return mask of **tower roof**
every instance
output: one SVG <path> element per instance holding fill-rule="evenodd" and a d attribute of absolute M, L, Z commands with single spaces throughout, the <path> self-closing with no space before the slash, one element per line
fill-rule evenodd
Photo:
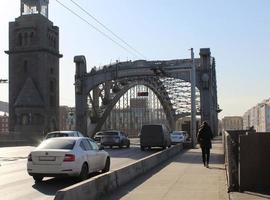
<path fill-rule="evenodd" d="M 21 0 L 21 15 L 38 14 L 40 14 L 48 18 L 48 8 L 49 0 Z"/>
<path fill-rule="evenodd" d="M 17 106 L 33 107 L 40 106 L 44 106 L 44 103 L 35 85 L 34 84 L 33 80 L 30 78 L 28 78 L 25 83 L 18 96 L 16 100 L 14 105 Z"/>

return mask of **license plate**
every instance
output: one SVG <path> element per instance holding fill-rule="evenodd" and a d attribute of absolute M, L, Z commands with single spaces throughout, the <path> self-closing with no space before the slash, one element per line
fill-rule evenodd
<path fill-rule="evenodd" d="M 41 161 L 55 161 L 56 157 L 55 159 L 55 156 L 40 156 L 39 159 Z"/>

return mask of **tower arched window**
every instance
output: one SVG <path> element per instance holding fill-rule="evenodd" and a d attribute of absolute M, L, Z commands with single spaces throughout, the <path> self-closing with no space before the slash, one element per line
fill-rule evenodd
<path fill-rule="evenodd" d="M 23 42 L 23 38 L 22 33 L 19 33 L 18 38 L 18 46 L 22 46 Z"/>
<path fill-rule="evenodd" d="M 50 107 L 55 107 L 56 105 L 56 96 L 54 95 L 50 95 L 49 99 L 50 105 Z"/>
<path fill-rule="evenodd" d="M 24 34 L 23 41 L 24 45 L 27 45 L 28 43 L 28 33 L 26 31 Z"/>
<path fill-rule="evenodd" d="M 55 81 L 54 80 L 50 80 L 50 86 L 49 84 L 50 90 L 51 91 L 49 92 L 54 93 L 56 89 L 55 85 Z"/>
<path fill-rule="evenodd" d="M 27 73 L 28 71 L 28 61 L 26 60 L 25 59 L 23 67 L 24 73 Z"/>
<path fill-rule="evenodd" d="M 30 119 L 28 114 L 27 113 L 23 113 L 25 114 L 22 114 L 21 119 L 22 120 L 21 124 L 24 125 L 29 125 L 30 123 Z"/>
<path fill-rule="evenodd" d="M 32 44 L 33 43 L 34 33 L 35 32 L 31 32 L 30 35 L 30 43 Z"/>
<path fill-rule="evenodd" d="M 53 42 L 53 47 L 56 48 L 56 39 L 54 37 Z"/>

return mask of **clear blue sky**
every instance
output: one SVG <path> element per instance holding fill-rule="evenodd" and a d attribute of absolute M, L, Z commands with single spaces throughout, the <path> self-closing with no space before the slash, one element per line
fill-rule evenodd
<path fill-rule="evenodd" d="M 269 74 L 270 70 L 270 65 L 267 61 L 270 53 L 270 0 L 141 0 L 115 0 L 111 1 L 105 0 L 75 0 L 92 14 L 139 51 L 149 60 L 156 59 L 181 59 L 190 57 L 189 47 L 193 47 L 195 51 L 195 57 L 199 57 L 199 48 L 209 47 L 216 60 L 217 68 L 218 99 L 220 107 L 224 110 L 219 117 L 230 115 L 242 115 L 247 110 L 261 101 L 270 97 L 270 92 L 267 88 L 270 84 Z M 73 62 L 73 56 L 82 54 L 86 56 L 89 71 L 91 67 L 107 64 L 114 60 L 141 59 L 128 53 L 92 29 L 85 23 L 59 5 L 55 0 L 50 0 L 49 9 L 49 19 L 60 28 L 60 52 L 64 55 L 60 63 L 60 105 L 75 105 L 74 96 L 74 76 L 75 66 Z M 4 52 L 8 47 L 8 22 L 13 20 L 20 15 L 20 0 L 1 0 L 0 15 L 0 78 L 8 78 L 8 57 Z M 0 84 L 0 100 L 8 102 L 8 89 L 7 84 Z M 74 10 L 79 11 L 69 0 L 59 0 Z M 81 12 L 80 14 L 96 26 L 95 22 Z"/>

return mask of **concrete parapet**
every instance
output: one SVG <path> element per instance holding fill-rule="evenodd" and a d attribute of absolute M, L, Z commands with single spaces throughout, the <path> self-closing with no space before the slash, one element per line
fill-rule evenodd
<path fill-rule="evenodd" d="M 138 161 L 124 167 L 116 170 L 115 172 L 117 179 L 116 177 L 117 186 L 121 186 L 125 184 L 131 180 L 135 178 L 136 178 L 136 176 L 140 175 L 144 172 L 144 168 L 142 162 Z"/>
<path fill-rule="evenodd" d="M 139 160 L 133 163 L 115 170 L 94 177 L 58 191 L 57 192 L 54 200 L 71 200 L 75 199 L 86 200 L 95 200 L 100 199 L 101 196 L 108 193 L 132 180 L 136 177 L 141 175 L 147 172 L 156 166 L 162 163 L 175 155 L 180 152 L 183 148 L 183 144 L 179 144 L 163 151 L 158 152 L 147 157 Z"/>
<path fill-rule="evenodd" d="M 54 199 L 57 200 L 72 200 L 76 199 L 85 200 L 96 199 L 106 193 L 113 190 L 119 186 L 115 185 L 117 184 L 116 175 L 115 171 L 114 171 L 103 174 L 102 174 L 92 178 L 76 184 L 68 187 L 61 190 L 57 191 L 56 195 Z"/>

